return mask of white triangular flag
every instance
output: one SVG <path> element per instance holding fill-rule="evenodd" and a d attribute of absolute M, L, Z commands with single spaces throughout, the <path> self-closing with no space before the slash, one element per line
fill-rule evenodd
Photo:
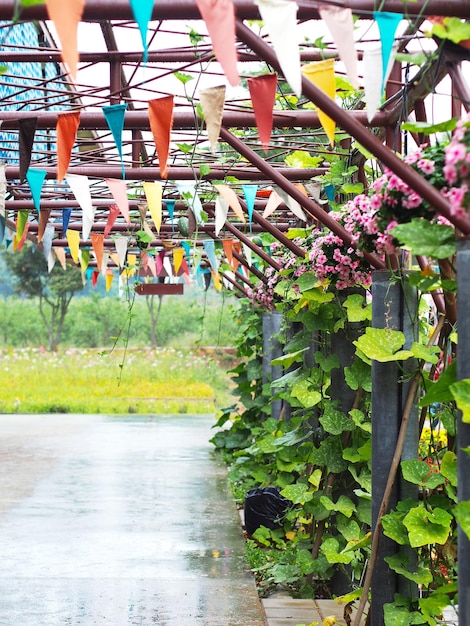
<path fill-rule="evenodd" d="M 217 196 L 215 203 L 215 235 L 218 236 L 226 222 L 229 205 L 227 201 L 223 198 L 221 196 Z"/>
<path fill-rule="evenodd" d="M 82 225 L 82 239 L 87 240 L 91 231 L 92 226 L 94 222 L 95 212 L 92 202 L 89 181 L 87 176 L 66 173 L 65 178 L 71 188 L 83 212 Z"/>
<path fill-rule="evenodd" d="M 359 89 L 359 82 L 357 70 L 357 56 L 355 48 L 354 33 L 354 23 L 351 9 L 329 5 L 319 6 L 319 12 L 320 16 L 327 26 L 331 34 L 338 51 L 341 60 L 344 64 L 348 76 L 352 85 L 356 90 Z"/>
<path fill-rule="evenodd" d="M 128 246 L 129 241 L 129 237 L 121 236 L 123 237 L 116 237 L 114 241 L 116 250 L 118 257 L 119 267 L 122 268 L 125 263 Z"/>
<path fill-rule="evenodd" d="M 295 200 L 286 192 L 280 188 L 276 188 L 276 190 L 279 195 L 294 215 L 303 221 L 307 221 L 306 216 L 302 209 L 300 204 Z"/>

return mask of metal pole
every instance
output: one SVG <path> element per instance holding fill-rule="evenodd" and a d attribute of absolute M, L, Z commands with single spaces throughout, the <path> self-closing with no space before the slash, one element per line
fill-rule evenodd
<path fill-rule="evenodd" d="M 470 239 L 465 239 L 458 242 L 457 249 L 457 277 L 458 295 L 457 302 L 459 327 L 458 359 L 457 363 L 458 379 L 461 380 L 470 378 L 470 282 L 468 278 L 470 274 Z M 458 531 L 458 561 L 459 573 L 458 580 L 459 618 L 459 626 L 470 626 L 470 540 L 459 524 Z M 470 424 L 463 421 L 460 411 L 458 417 L 457 448 L 458 470 L 458 502 L 470 502 L 470 455 L 463 450 L 470 447 Z"/>

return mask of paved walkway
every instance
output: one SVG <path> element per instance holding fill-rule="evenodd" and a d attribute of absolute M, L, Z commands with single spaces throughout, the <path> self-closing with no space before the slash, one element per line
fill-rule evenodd
<path fill-rule="evenodd" d="M 0 626 L 168 626 L 265 626 L 267 621 L 244 556 L 244 544 L 236 508 L 228 492 L 224 468 L 212 458 L 209 441 L 212 416 L 180 416 L 130 419 L 93 416 L 0 416 Z"/>

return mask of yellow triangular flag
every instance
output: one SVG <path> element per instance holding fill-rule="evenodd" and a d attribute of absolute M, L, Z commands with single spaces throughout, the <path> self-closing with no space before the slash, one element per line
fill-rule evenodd
<path fill-rule="evenodd" d="M 222 287 L 221 281 L 220 280 L 220 276 L 218 272 L 215 272 L 213 271 L 211 272 L 214 283 L 214 287 L 215 287 L 217 291 L 220 291 Z"/>
<path fill-rule="evenodd" d="M 113 270 L 107 270 L 105 278 L 106 278 L 106 291 L 109 291 L 111 287 L 113 281 L 114 275 L 112 271 Z"/>
<path fill-rule="evenodd" d="M 182 248 L 177 248 L 173 249 L 173 261 L 175 274 L 178 274 L 178 272 L 181 266 L 184 255 L 184 249 Z"/>
<path fill-rule="evenodd" d="M 147 199 L 149 210 L 157 232 L 161 231 L 160 230 L 162 218 L 162 185 L 159 183 L 143 182 L 144 191 Z"/>
<path fill-rule="evenodd" d="M 237 195 L 228 185 L 218 184 L 214 186 L 215 188 L 222 197 L 227 201 L 229 205 L 242 222 L 246 221 L 242 208 Z"/>
<path fill-rule="evenodd" d="M 325 60 L 310 63 L 302 67 L 302 73 L 315 85 L 334 101 L 336 90 L 336 85 L 334 71 L 334 59 L 323 59 Z M 318 113 L 320 122 L 326 133 L 331 145 L 334 146 L 335 122 L 323 112 L 319 109 Z"/>
<path fill-rule="evenodd" d="M 77 265 L 79 261 L 79 252 L 80 234 L 78 231 L 72 230 L 67 229 L 66 236 L 72 258 Z"/>

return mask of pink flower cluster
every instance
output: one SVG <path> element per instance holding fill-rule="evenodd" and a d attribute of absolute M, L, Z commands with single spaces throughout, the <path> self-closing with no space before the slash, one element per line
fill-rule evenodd
<path fill-rule="evenodd" d="M 446 194 L 451 205 L 451 211 L 453 215 L 459 216 L 463 216 L 470 207 L 470 114 L 458 122 L 451 141 L 445 150 L 445 157 L 444 176 L 449 188 Z"/>

